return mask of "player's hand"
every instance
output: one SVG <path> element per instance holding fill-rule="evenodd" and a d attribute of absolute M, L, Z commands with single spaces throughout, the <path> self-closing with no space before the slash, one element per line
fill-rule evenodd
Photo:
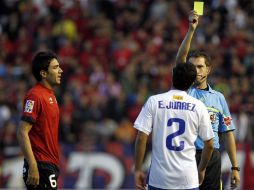
<path fill-rule="evenodd" d="M 141 171 L 135 171 L 135 180 L 136 188 L 140 190 L 144 190 L 146 189 L 145 174 Z"/>
<path fill-rule="evenodd" d="M 39 186 L 39 173 L 38 169 L 37 164 L 36 165 L 30 166 L 29 165 L 28 176 L 26 183 L 28 185 L 30 185 L 36 187 L 38 184 Z"/>
<path fill-rule="evenodd" d="M 205 171 L 207 170 L 202 170 L 201 172 L 199 169 L 198 173 L 199 181 L 199 185 L 201 185 L 203 183 L 205 175 Z"/>
<path fill-rule="evenodd" d="M 198 15 L 196 11 L 192 10 L 189 14 L 189 25 L 190 29 L 195 30 L 198 24 L 199 15 Z"/>
<path fill-rule="evenodd" d="M 240 178 L 239 171 L 235 170 L 232 170 L 231 177 L 231 189 L 234 189 L 238 187 L 240 183 Z"/>

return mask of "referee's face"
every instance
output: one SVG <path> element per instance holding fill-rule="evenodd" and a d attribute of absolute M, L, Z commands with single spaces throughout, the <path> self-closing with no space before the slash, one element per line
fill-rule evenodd
<path fill-rule="evenodd" d="M 197 75 L 195 83 L 198 86 L 206 86 L 208 74 L 210 73 L 210 67 L 207 67 L 206 63 L 205 65 L 205 58 L 203 57 L 192 57 L 189 59 L 189 63 L 190 62 L 196 66 L 197 71 Z"/>

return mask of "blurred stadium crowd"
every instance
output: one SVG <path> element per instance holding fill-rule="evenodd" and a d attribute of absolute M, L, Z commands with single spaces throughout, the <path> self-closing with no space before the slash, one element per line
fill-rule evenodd
<path fill-rule="evenodd" d="M 61 112 L 60 141 L 63 147 L 63 154 L 67 154 L 71 151 L 76 150 L 90 152 L 102 151 L 111 153 L 124 158 L 124 164 L 131 168 L 134 154 L 133 146 L 136 132 L 132 127 L 133 122 L 148 97 L 153 94 L 167 91 L 171 85 L 171 70 L 175 59 L 176 53 L 188 27 L 188 12 L 192 10 L 193 2 L 188 0 L 54 0 L 2 0 L 0 4 L 0 131 L 0 163 L 6 158 L 20 154 L 16 137 L 16 131 L 22 109 L 23 99 L 26 92 L 35 82 L 31 73 L 30 66 L 33 55 L 40 50 L 51 49 L 57 53 L 64 72 L 62 84 L 56 91 Z M 212 57 L 213 71 L 209 79 L 211 86 L 224 94 L 228 103 L 237 129 L 235 134 L 237 143 L 248 142 L 254 144 L 254 21 L 254 1 L 244 0 L 206 0 L 204 12 L 194 38 L 192 49 L 205 49 Z"/>

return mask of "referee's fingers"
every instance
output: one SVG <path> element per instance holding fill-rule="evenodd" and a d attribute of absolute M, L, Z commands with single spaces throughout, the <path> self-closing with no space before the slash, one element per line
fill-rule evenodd
<path fill-rule="evenodd" d="M 236 179 L 232 179 L 234 180 L 231 180 L 231 189 L 234 189 L 238 187 L 239 183 Z"/>

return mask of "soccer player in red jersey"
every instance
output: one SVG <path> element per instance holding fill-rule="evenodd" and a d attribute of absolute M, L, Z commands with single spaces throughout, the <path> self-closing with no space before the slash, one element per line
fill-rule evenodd
<path fill-rule="evenodd" d="M 53 88 L 61 83 L 61 76 L 63 72 L 60 66 L 56 55 L 52 52 L 48 51 L 46 52 L 40 52 L 36 54 L 32 62 L 32 72 L 37 82 L 37 84 L 29 90 L 24 99 L 24 107 L 21 119 L 21 123 L 18 130 L 17 135 L 19 143 L 25 158 L 24 161 L 23 174 L 23 178 L 26 185 L 27 189 L 57 189 L 57 179 L 59 175 L 59 148 L 58 139 L 59 117 L 59 109 Z"/>

